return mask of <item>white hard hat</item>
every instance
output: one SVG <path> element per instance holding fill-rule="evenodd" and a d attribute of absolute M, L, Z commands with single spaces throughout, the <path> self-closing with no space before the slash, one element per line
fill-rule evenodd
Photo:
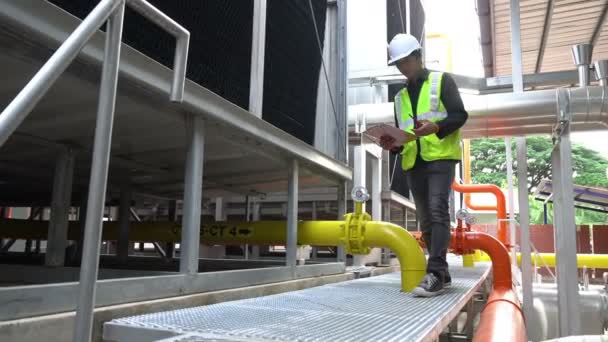
<path fill-rule="evenodd" d="M 422 49 L 418 41 L 415 37 L 410 34 L 406 34 L 400 33 L 395 36 L 391 41 L 388 48 L 389 52 L 389 60 L 388 65 L 393 65 L 399 60 L 408 56 L 413 52 L 417 50 Z"/>

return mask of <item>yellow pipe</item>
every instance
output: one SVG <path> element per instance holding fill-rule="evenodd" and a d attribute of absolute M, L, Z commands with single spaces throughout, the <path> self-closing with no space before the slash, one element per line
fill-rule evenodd
<path fill-rule="evenodd" d="M 473 256 L 473 260 L 476 262 L 481 261 L 482 256 L 482 252 L 479 250 L 475 250 Z"/>
<path fill-rule="evenodd" d="M 298 225 L 298 245 L 328 246 L 344 245 L 349 254 L 368 254 L 371 247 L 388 247 L 396 254 L 401 265 L 403 291 L 411 291 L 424 276 L 426 268 L 426 260 L 423 252 L 415 238 L 404 229 L 391 223 L 370 221 L 370 216 L 365 213 L 345 215 L 346 221 L 301 221 Z M 216 222 L 202 225 L 200 234 L 202 244 L 258 244 L 262 245 L 285 244 L 286 238 L 286 221 L 257 221 L 255 222 Z M 178 223 L 164 222 L 131 222 L 129 233 L 129 241 L 154 242 L 181 242 L 181 227 Z M 48 223 L 38 221 L 18 220 L 0 220 L 0 236 L 4 238 L 27 239 L 46 239 Z M 102 240 L 108 241 L 117 240 L 119 236 L 119 222 L 103 222 Z M 69 222 L 68 240 L 79 240 L 79 222 Z"/>
<path fill-rule="evenodd" d="M 577 267 L 580 268 L 586 267 L 591 268 L 608 268 L 608 254 L 577 254 Z M 532 255 L 531 263 L 534 264 L 536 261 L 536 265 L 541 267 L 545 265 L 549 267 L 556 267 L 556 257 L 554 253 L 540 253 L 537 255 Z M 517 252 L 517 261 L 520 266 L 521 264 L 521 254 Z M 488 255 L 483 255 L 482 258 L 483 261 L 490 261 Z"/>
<path fill-rule="evenodd" d="M 474 254 L 466 254 L 462 256 L 463 258 L 463 267 L 474 267 Z"/>
<path fill-rule="evenodd" d="M 402 290 L 408 292 L 415 288 L 424 276 L 426 272 L 426 258 L 416 239 L 408 232 L 404 229 L 391 223 L 369 221 L 365 226 L 365 238 L 364 245 L 371 247 L 389 247 L 396 255 L 400 264 L 401 272 Z"/>

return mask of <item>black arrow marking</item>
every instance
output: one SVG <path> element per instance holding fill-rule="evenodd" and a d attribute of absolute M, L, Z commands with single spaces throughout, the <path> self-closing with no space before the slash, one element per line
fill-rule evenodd
<path fill-rule="evenodd" d="M 240 235 L 248 235 L 252 232 L 251 230 L 247 228 L 248 229 L 239 229 L 238 232 Z"/>

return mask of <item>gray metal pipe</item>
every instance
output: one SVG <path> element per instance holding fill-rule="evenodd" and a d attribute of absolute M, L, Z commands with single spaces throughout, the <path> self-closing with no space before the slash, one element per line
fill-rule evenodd
<path fill-rule="evenodd" d="M 578 44 L 572 46 L 571 50 L 574 62 L 577 67 L 579 75 L 579 87 L 584 87 L 590 85 L 590 69 L 589 67 L 591 63 L 593 45 L 589 44 Z"/>
<path fill-rule="evenodd" d="M 608 73 L 608 60 L 599 60 L 594 63 L 594 70 L 596 77 L 599 81 L 601 86 L 605 86 L 607 85 Z"/>
<path fill-rule="evenodd" d="M 537 286 L 540 284 L 535 284 L 533 292 L 534 294 L 534 312 L 532 316 L 527 317 L 529 324 L 533 324 L 536 328 L 531 330 L 532 334 L 528 335 L 530 340 L 535 341 L 559 338 L 557 291 L 556 287 Z M 581 330 L 579 334 L 603 334 L 603 329 L 607 326 L 608 318 L 608 300 L 605 294 L 598 291 L 579 291 L 579 299 Z"/>
<path fill-rule="evenodd" d="M 462 98 L 470 117 L 463 129 L 463 137 L 468 138 L 494 137 L 539 134 L 551 134 L 553 127 L 557 121 L 558 104 L 556 89 L 549 89 L 520 93 L 505 93 L 481 95 L 462 94 Z M 568 89 L 566 98 L 572 113 L 572 120 L 571 127 L 573 131 L 584 131 L 604 129 L 608 128 L 608 88 L 600 86 L 591 86 L 582 88 Z M 394 123 L 394 111 L 392 103 L 384 103 L 379 105 L 365 105 L 351 106 L 349 113 L 349 124 L 351 128 L 364 122 L 367 126 L 380 123 Z"/>

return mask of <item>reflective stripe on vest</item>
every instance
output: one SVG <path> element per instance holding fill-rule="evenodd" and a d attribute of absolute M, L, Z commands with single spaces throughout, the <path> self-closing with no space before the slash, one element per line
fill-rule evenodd
<path fill-rule="evenodd" d="M 440 102 L 439 95 L 440 78 L 441 74 L 439 73 L 434 72 L 430 74 L 430 110 L 436 113 L 439 109 L 439 100 Z M 445 117 L 447 117 L 447 113 L 445 113 Z"/>
<path fill-rule="evenodd" d="M 460 129 L 441 139 L 434 134 L 418 138 L 419 144 L 413 141 L 405 145 L 402 152 L 402 168 L 406 170 L 410 169 L 414 166 L 419 145 L 421 150 L 420 155 L 423 160 L 429 161 L 445 159 L 454 160 L 460 160 L 462 151 L 460 144 L 461 132 Z M 417 121 L 427 120 L 433 122 L 437 122 L 447 118 L 447 112 L 441 100 L 441 87 L 442 73 L 436 72 L 431 72 L 423 84 L 420 93 L 417 105 Z M 403 88 L 395 97 L 395 107 L 399 128 L 400 128 L 413 134 L 414 124 L 413 111 L 409 95 L 407 88 Z"/>
<path fill-rule="evenodd" d="M 396 96 L 394 102 L 396 115 L 398 123 L 398 127 L 403 130 L 406 130 L 409 124 L 406 121 L 404 124 L 403 119 L 401 113 L 402 102 L 401 91 L 399 91 Z"/>

